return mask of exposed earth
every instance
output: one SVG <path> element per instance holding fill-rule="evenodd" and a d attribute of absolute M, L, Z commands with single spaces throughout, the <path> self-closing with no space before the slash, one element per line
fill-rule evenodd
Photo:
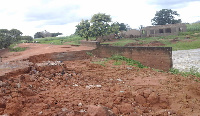
<path fill-rule="evenodd" d="M 6 51 L 0 53 L 3 58 L 3 62 L 1 62 L 0 71 L 0 115 L 9 116 L 50 116 L 48 115 L 57 116 L 119 116 L 117 115 L 129 116 L 200 116 L 200 83 L 193 80 L 193 77 L 187 78 L 180 75 L 176 75 L 165 72 L 159 72 L 149 68 L 142 69 L 124 64 L 118 65 L 114 65 L 114 61 L 96 57 L 81 50 L 90 50 L 95 49 L 90 47 L 63 45 L 59 46 L 54 45 L 34 44 L 20 44 L 21 47 L 29 47 L 26 51 L 13 53 Z M 103 62 L 104 60 L 104 65 L 96 64 Z M 63 62 L 57 59 L 66 59 Z"/>

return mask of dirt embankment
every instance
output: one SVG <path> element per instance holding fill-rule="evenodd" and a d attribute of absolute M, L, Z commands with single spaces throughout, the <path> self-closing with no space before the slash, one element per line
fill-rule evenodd
<path fill-rule="evenodd" d="M 43 44 L 27 43 L 23 43 L 18 45 L 20 47 L 26 47 L 27 49 L 27 50 L 20 52 L 9 52 L 8 49 L 0 50 L 0 57 L 2 57 L 2 62 L 0 62 L 0 76 L 11 71 L 16 70 L 22 68 L 28 67 L 33 64 L 32 63 L 41 61 L 46 61 L 52 59 L 47 55 L 54 53 L 67 52 L 74 51 L 91 50 L 95 48 L 91 47 L 81 46 L 61 45 L 55 45 Z M 39 57 L 37 59 L 39 61 L 36 61 L 35 57 Z M 25 59 L 29 59 L 27 61 L 23 60 Z M 32 62 L 29 62 L 30 58 Z M 33 61 L 34 59 L 35 61 Z"/>
<path fill-rule="evenodd" d="M 61 116 L 108 116 L 122 115 L 127 116 L 197 116 L 200 114 L 200 84 L 192 79 L 186 78 L 179 75 L 175 75 L 155 71 L 149 68 L 144 69 L 140 69 L 136 67 L 124 65 L 113 65 L 113 61 L 107 61 L 104 66 L 92 63 L 93 62 L 101 62 L 103 59 L 93 57 L 89 57 L 84 51 L 77 54 L 77 52 L 71 52 L 70 54 L 64 53 L 59 54 L 45 55 L 41 57 L 35 57 L 34 60 L 29 60 L 35 62 L 30 67 L 16 71 L 0 77 L 0 115 L 8 115 L 23 116 L 21 115 L 35 116 L 39 115 L 44 116 L 52 115 Z M 46 61 L 44 62 L 40 59 L 48 59 L 50 56 L 54 58 L 58 57 L 59 59 L 63 59 L 63 57 L 72 57 L 73 54 L 80 58 L 73 60 L 73 57 L 68 61 Z"/>

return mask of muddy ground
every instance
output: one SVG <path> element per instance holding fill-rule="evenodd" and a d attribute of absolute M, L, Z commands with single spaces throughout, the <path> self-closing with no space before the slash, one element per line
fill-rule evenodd
<path fill-rule="evenodd" d="M 48 54 L 39 55 L 41 50 L 30 57 L 25 55 L 25 52 L 19 52 L 18 58 L 4 53 L 4 58 L 8 57 L 3 63 L 8 66 L 6 63 L 13 63 L 17 62 L 22 65 L 25 61 L 25 65 L 20 68 L 10 68 L 11 73 L 3 74 L 4 70 L 5 69 L 1 68 L 0 87 L 0 115 L 19 116 L 50 116 L 48 115 L 57 116 L 119 116 L 117 115 L 129 116 L 199 116 L 200 112 L 200 83 L 195 81 L 192 77 L 186 78 L 180 75 L 175 75 L 165 72 L 159 72 L 148 68 L 142 69 L 124 64 L 118 65 L 114 65 L 114 61 L 110 60 L 107 61 L 102 65 L 95 63 L 101 63 L 106 60 L 103 58 L 98 58 L 89 55 L 84 51 L 79 50 L 90 50 L 94 48 L 85 47 L 63 46 L 61 53 L 52 53 L 57 51 L 56 50 L 49 49 Z M 63 62 L 55 60 L 60 58 Z M 47 46 L 45 45 L 37 44 L 40 46 Z M 29 49 L 35 50 L 30 47 Z"/>

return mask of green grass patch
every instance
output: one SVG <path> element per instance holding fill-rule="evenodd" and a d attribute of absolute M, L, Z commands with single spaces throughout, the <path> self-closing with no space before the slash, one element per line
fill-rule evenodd
<path fill-rule="evenodd" d="M 191 77 L 192 76 L 194 80 L 200 82 L 200 72 L 198 72 L 198 69 L 192 68 L 190 68 L 190 71 L 186 72 L 179 71 L 178 69 L 171 68 L 169 72 L 173 74 L 179 74 L 185 77 Z M 197 78 L 194 78 L 195 77 Z"/>
<path fill-rule="evenodd" d="M 101 65 L 105 67 L 105 65 L 108 60 L 102 60 L 93 62 L 92 63 Z"/>
<path fill-rule="evenodd" d="M 84 40 L 85 39 L 81 37 L 76 35 L 70 35 L 72 36 L 60 37 L 48 37 L 44 38 L 34 39 L 34 41 L 37 41 L 42 44 L 46 44 L 61 45 L 65 44 L 76 45 L 80 45 L 80 40 Z"/>
<path fill-rule="evenodd" d="M 90 52 L 86 52 L 87 55 L 92 56 L 94 55 Z"/>
<path fill-rule="evenodd" d="M 112 44 L 112 46 L 125 46 L 126 44 L 136 42 L 135 40 L 131 39 L 120 39 L 119 41 L 111 42 L 106 42 L 102 44 Z"/>
<path fill-rule="evenodd" d="M 169 44 L 165 46 L 167 47 L 172 47 L 173 50 L 186 50 L 200 48 L 200 40 L 194 40 L 196 41 L 186 42 L 178 42 L 174 44 Z"/>
<path fill-rule="evenodd" d="M 186 24 L 187 28 L 187 31 L 192 32 L 196 31 L 200 31 L 200 23 L 194 23 L 190 24 Z"/>
<path fill-rule="evenodd" d="M 115 60 L 114 65 L 122 65 L 123 62 L 121 61 L 116 61 Z"/>
<path fill-rule="evenodd" d="M 16 44 L 15 44 L 11 44 L 9 47 L 9 51 L 12 52 L 19 52 L 24 51 L 28 48 L 16 47 L 15 48 Z"/>
<path fill-rule="evenodd" d="M 127 65 L 135 66 L 141 68 L 145 68 L 147 67 L 143 65 L 138 61 L 127 58 L 123 56 L 117 55 L 114 55 L 108 59 L 115 60 L 117 62 L 124 61 L 128 64 Z"/>

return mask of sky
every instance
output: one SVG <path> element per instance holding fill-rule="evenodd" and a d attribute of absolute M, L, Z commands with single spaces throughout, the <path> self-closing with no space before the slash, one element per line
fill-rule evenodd
<path fill-rule="evenodd" d="M 136 0 L 77 0 L 0 0 L 0 29 L 17 29 L 21 31 L 25 35 L 34 36 L 35 32 L 40 32 L 45 30 L 52 33 L 56 33 L 59 32 L 64 34 L 62 35 L 70 35 L 74 33 L 76 28 L 75 26 L 78 25 L 81 20 L 86 20 L 86 19 L 90 20 L 93 15 L 99 13 L 104 13 L 111 16 L 112 22 L 116 22 L 128 24 L 132 28 L 137 30 L 140 25 L 147 26 L 151 26 L 151 21 L 154 17 L 156 12 L 162 9 L 171 9 L 178 12 L 180 15 L 179 19 L 181 19 L 183 23 L 192 23 L 200 20 L 200 13 L 199 15 L 200 7 L 200 0 Z"/>

